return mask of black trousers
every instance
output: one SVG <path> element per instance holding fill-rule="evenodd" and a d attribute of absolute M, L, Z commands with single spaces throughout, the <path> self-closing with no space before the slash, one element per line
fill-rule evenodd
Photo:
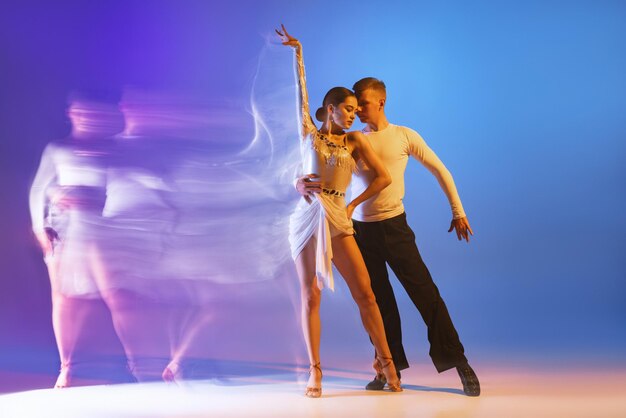
<path fill-rule="evenodd" d="M 390 266 L 421 315 L 428 328 L 428 339 L 430 343 L 430 357 L 439 373 L 467 362 L 461 342 L 439 291 L 421 257 L 415 242 L 415 235 L 406 222 L 406 213 L 389 219 L 375 222 L 365 222 L 353 221 L 356 233 L 355 237 L 362 254 L 371 279 L 371 283 L 383 320 L 387 339 L 396 368 L 401 370 L 409 367 L 402 341 L 401 321 L 394 293 L 390 282 L 386 264 Z"/>

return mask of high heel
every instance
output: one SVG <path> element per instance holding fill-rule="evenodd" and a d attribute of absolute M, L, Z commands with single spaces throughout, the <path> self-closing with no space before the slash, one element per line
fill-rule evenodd
<path fill-rule="evenodd" d="M 311 387 L 307 386 L 305 392 L 305 396 L 311 398 L 320 398 L 322 394 L 322 388 L 320 387 Z M 318 370 L 321 378 L 323 375 L 320 365 L 320 362 L 317 362 L 317 363 L 310 365 L 309 372 L 311 374 L 315 368 L 316 369 Z"/>
<path fill-rule="evenodd" d="M 390 357 L 376 357 L 376 363 L 375 367 L 376 371 L 387 376 L 383 373 L 384 369 L 388 369 L 393 363 L 393 359 Z M 403 390 L 401 386 L 401 381 L 394 372 L 394 376 L 397 380 L 392 381 L 387 378 L 387 386 L 391 392 L 402 392 Z"/>

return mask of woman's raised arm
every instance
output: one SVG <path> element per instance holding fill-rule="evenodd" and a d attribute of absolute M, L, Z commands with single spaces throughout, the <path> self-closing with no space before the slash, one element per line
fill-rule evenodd
<path fill-rule="evenodd" d="M 285 26 L 281 25 L 282 31 L 275 30 L 281 40 L 283 45 L 290 46 L 295 49 L 295 68 L 298 84 L 298 96 L 301 121 L 301 132 L 302 138 L 317 131 L 317 129 L 311 117 L 310 112 L 304 65 L 302 53 L 302 47 L 301 43 L 287 32 Z"/>

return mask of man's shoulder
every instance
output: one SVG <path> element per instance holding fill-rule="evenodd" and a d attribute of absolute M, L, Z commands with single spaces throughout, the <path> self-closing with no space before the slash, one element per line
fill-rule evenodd
<path fill-rule="evenodd" d="M 383 130 L 378 132 L 378 133 L 389 137 L 393 137 L 403 139 L 407 138 L 409 136 L 418 134 L 415 130 L 409 127 L 401 125 L 397 125 L 392 123 L 388 123 L 390 124 Z M 365 133 L 366 135 L 369 133 Z"/>
<path fill-rule="evenodd" d="M 387 139 L 402 145 L 406 145 L 410 142 L 410 138 L 416 134 L 416 132 L 410 128 L 401 125 L 397 125 L 390 123 L 388 127 L 384 130 L 383 134 Z"/>
<path fill-rule="evenodd" d="M 395 125 L 396 129 L 396 136 L 402 139 L 402 141 L 411 146 L 420 146 L 426 143 L 425 142 L 421 135 L 415 130 L 407 126 Z"/>
<path fill-rule="evenodd" d="M 406 135 L 413 135 L 418 134 L 416 130 L 412 128 L 406 126 L 400 125 L 393 125 L 389 124 L 395 128 L 397 132 L 400 132 Z"/>

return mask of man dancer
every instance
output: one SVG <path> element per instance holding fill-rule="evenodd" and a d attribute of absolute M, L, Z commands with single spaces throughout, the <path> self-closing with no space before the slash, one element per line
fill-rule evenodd
<path fill-rule="evenodd" d="M 473 233 L 466 217 L 451 174 L 418 133 L 408 128 L 390 124 L 385 116 L 386 88 L 382 81 L 370 77 L 359 80 L 353 87 L 359 103 L 358 117 L 366 126 L 363 131 L 392 176 L 392 184 L 375 196 L 357 207 L 353 215 L 355 236 L 370 275 L 372 287 L 383 318 L 386 334 L 396 368 L 401 370 L 409 367 L 402 343 L 401 324 L 398 308 L 389 279 L 386 264 L 391 267 L 427 325 L 431 359 L 439 373 L 455 367 L 461 379 L 465 395 L 479 397 L 480 389 L 478 378 L 468 363 L 464 351 L 445 304 L 427 268 L 422 260 L 415 242 L 415 235 L 408 225 L 402 201 L 404 194 L 404 175 L 409 155 L 421 162 L 437 179 L 451 206 L 453 217 L 449 231 L 455 230 L 459 240 L 464 239 L 469 243 L 469 235 Z M 353 180 L 352 193 L 359 194 L 369 185 L 371 175 L 370 170 L 359 161 L 359 169 Z M 296 187 L 302 195 L 318 192 L 320 185 L 311 174 L 298 179 Z M 382 390 L 386 383 L 384 375 L 378 371 L 376 377 L 365 387 L 369 390 Z"/>

